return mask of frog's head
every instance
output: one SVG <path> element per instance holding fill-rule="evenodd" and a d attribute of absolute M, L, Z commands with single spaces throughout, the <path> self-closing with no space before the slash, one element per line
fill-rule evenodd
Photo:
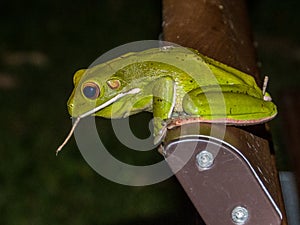
<path fill-rule="evenodd" d="M 90 68 L 92 69 L 81 70 L 77 71 L 74 76 L 73 80 L 74 84 L 74 89 L 68 101 L 68 108 L 69 114 L 73 117 L 78 117 L 104 104 L 104 107 L 91 114 L 95 115 L 108 118 L 117 117 L 121 117 L 125 114 L 128 113 L 126 109 L 129 108 L 124 105 L 128 104 L 128 98 L 132 97 L 133 93 L 129 93 L 131 96 L 126 96 L 124 93 L 130 92 L 130 88 L 124 80 L 120 74 L 116 73 L 112 75 L 106 75 L 105 71 L 99 71 L 99 68 Z M 112 107 L 114 112 L 112 114 Z"/>
<path fill-rule="evenodd" d="M 81 118 L 91 115 L 95 115 L 109 118 L 113 117 L 121 117 L 130 111 L 131 104 L 128 104 L 131 96 L 139 94 L 141 92 L 141 88 L 129 87 L 119 75 L 119 73 L 115 73 L 111 76 L 104 76 L 105 73 L 101 73 L 100 77 L 98 73 L 103 71 L 93 68 L 85 70 L 80 70 L 75 73 L 73 80 L 75 86 L 67 104 L 68 108 L 69 114 L 76 119 L 65 141 L 57 148 L 56 155 L 68 141 L 72 135 Z"/>

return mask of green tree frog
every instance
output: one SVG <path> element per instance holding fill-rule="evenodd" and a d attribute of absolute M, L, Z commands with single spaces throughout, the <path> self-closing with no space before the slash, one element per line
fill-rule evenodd
<path fill-rule="evenodd" d="M 195 51 L 180 47 L 166 47 L 162 48 L 153 48 L 139 52 L 131 52 L 109 61 L 84 70 L 77 71 L 74 76 L 74 89 L 67 103 L 69 112 L 72 117 L 77 119 L 67 139 L 71 136 L 77 124 L 81 118 L 91 115 L 107 118 L 123 118 L 144 111 L 153 112 L 154 135 L 156 144 L 161 141 L 169 121 L 178 118 L 184 118 L 189 121 L 216 123 L 225 123 L 231 125 L 249 125 L 263 123 L 272 119 L 277 113 L 276 105 L 271 100 L 270 95 L 258 87 L 253 77 L 238 70 L 207 57 Z M 61 150 L 66 141 L 59 148 L 57 152 Z"/>

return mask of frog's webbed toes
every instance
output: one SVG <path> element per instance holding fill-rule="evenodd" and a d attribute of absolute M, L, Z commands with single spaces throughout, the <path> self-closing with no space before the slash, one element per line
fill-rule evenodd
<path fill-rule="evenodd" d="M 166 134 L 167 128 L 168 123 L 164 120 L 163 120 L 160 118 L 155 118 L 153 119 L 154 125 L 154 143 L 155 145 L 160 143 L 162 141 Z"/>
<path fill-rule="evenodd" d="M 165 127 L 162 127 L 160 131 L 159 130 L 158 134 L 155 134 L 154 139 L 154 145 L 156 145 L 160 143 L 164 138 L 166 134 L 167 130 L 167 126 L 163 126 Z"/>

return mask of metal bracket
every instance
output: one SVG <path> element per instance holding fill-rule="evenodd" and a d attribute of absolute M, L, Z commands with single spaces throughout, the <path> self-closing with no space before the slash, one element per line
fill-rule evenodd
<path fill-rule="evenodd" d="M 210 136 L 212 127 L 210 124 L 198 124 L 186 124 L 179 127 L 175 127 L 168 131 L 162 148 L 162 152 L 166 160 L 189 197 L 206 224 L 214 225 L 225 224 L 250 224 L 257 225 L 276 224 L 281 225 L 282 215 L 278 206 L 278 201 L 275 182 L 276 174 L 269 170 L 268 163 L 271 163 L 272 159 L 266 157 L 262 149 L 269 146 L 267 141 L 242 130 L 232 127 L 225 127 L 226 130 L 224 135 L 219 135 L 224 131 L 224 126 L 214 126 L 214 136 Z M 222 140 L 219 136 L 223 136 Z"/>

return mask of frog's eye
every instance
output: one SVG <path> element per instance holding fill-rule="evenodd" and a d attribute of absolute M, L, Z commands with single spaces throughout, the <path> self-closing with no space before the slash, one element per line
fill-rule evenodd
<path fill-rule="evenodd" d="M 100 90 L 99 86 L 95 83 L 91 82 L 88 82 L 83 85 L 83 90 L 82 88 L 84 96 L 90 99 L 96 99 L 100 94 Z"/>

